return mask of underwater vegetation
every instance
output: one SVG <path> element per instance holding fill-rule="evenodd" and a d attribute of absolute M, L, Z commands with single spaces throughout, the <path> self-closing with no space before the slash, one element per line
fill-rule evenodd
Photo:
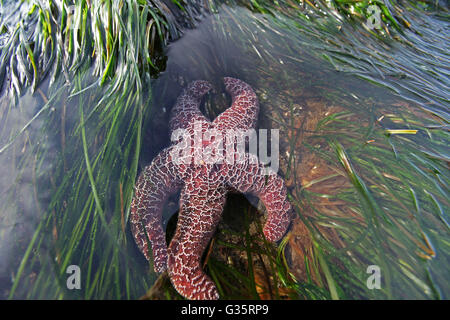
<path fill-rule="evenodd" d="M 261 103 L 260 127 L 280 129 L 280 173 L 284 178 L 297 215 L 287 236 L 276 247 L 263 236 L 264 209 L 239 195 L 229 195 L 221 223 L 206 250 L 202 264 L 223 299 L 446 299 L 449 294 L 449 154 L 449 80 L 448 9 L 446 1 L 336 1 L 309 0 L 301 1 L 152 1 L 148 0 L 2 1 L 0 15 L 0 297 L 12 299 L 180 299 L 165 275 L 157 276 L 134 244 L 129 225 L 130 206 L 138 174 L 168 142 L 168 113 L 182 87 L 191 80 L 204 79 L 217 83 L 223 76 L 239 77 L 252 85 Z M 204 112 L 212 118 L 222 111 L 224 97 L 217 92 L 205 99 Z M 82 277 L 81 290 L 70 290 L 66 284 L 68 266 L 79 265 Z M 367 285 L 369 265 L 381 269 L 381 289 L 374 289 Z M 176 198 L 172 198 L 165 209 L 166 217 L 176 211 Z M 176 218 L 167 219 L 168 241 L 173 233 Z"/>

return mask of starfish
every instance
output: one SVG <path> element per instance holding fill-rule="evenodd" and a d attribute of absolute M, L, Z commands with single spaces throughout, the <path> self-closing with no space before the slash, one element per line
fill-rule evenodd
<path fill-rule="evenodd" d="M 265 237 L 270 241 L 278 241 L 285 233 L 289 225 L 293 211 L 287 199 L 287 191 L 283 180 L 274 172 L 269 172 L 256 156 L 245 152 L 239 156 L 241 161 L 218 163 L 211 163 L 188 161 L 176 161 L 176 145 L 172 145 L 160 152 L 138 177 L 132 202 L 130 219 L 132 232 L 137 245 L 147 260 L 151 260 L 150 247 L 153 254 L 154 270 L 158 273 L 166 270 L 175 289 L 183 296 L 189 299 L 218 299 L 219 295 L 215 285 L 202 269 L 200 260 L 220 220 L 228 191 L 234 191 L 253 194 L 259 198 L 266 207 L 267 217 L 263 230 Z M 182 129 L 190 138 L 209 130 L 221 132 L 228 130 L 246 130 L 255 127 L 259 110 L 259 103 L 256 95 L 248 83 L 227 76 L 224 80 L 226 91 L 232 96 L 232 105 L 211 122 L 199 110 L 202 98 L 212 87 L 207 81 L 199 80 L 192 82 L 185 88 L 172 109 L 169 126 L 172 133 Z M 162 227 L 162 209 L 168 197 L 181 189 L 180 208 L 175 234 L 167 248 L 165 233 Z M 212 141 L 202 140 L 202 146 L 209 146 Z M 190 145 L 185 145 L 186 150 L 195 149 Z"/>

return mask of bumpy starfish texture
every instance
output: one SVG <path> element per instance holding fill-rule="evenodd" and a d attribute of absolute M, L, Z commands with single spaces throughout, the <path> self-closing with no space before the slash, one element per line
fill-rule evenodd
<path fill-rule="evenodd" d="M 130 220 L 133 235 L 138 246 L 148 260 L 152 250 L 155 272 L 162 272 L 167 269 L 171 282 L 179 293 L 189 299 L 218 299 L 219 295 L 215 285 L 202 269 L 200 259 L 220 220 L 228 191 L 234 190 L 255 195 L 261 199 L 267 210 L 267 219 L 263 229 L 265 237 L 271 241 L 279 241 L 286 231 L 292 216 L 292 208 L 287 199 L 287 191 L 283 180 L 274 172 L 269 172 L 256 156 L 248 153 L 237 154 L 233 162 L 211 163 L 188 161 L 180 161 L 174 158 L 177 151 L 173 145 L 160 152 L 138 178 L 132 203 Z M 212 87 L 207 81 L 193 81 L 181 94 L 172 110 L 169 126 L 172 133 L 181 128 L 192 138 L 209 130 L 216 130 L 220 133 L 230 130 L 248 130 L 256 125 L 259 108 L 257 97 L 251 87 L 243 81 L 228 77 L 224 79 L 226 91 L 232 96 L 232 105 L 211 122 L 199 111 L 201 99 Z M 180 210 L 175 234 L 168 248 L 162 226 L 162 210 L 167 197 L 181 189 Z M 205 149 L 186 144 L 185 148 L 195 153 L 208 153 Z M 213 141 L 202 140 L 202 147 L 208 147 Z M 232 142 L 238 144 L 238 139 Z"/>

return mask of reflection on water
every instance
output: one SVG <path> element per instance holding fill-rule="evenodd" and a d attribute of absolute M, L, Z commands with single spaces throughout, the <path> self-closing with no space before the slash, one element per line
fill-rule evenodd
<path fill-rule="evenodd" d="M 224 94 L 222 79 L 226 75 L 244 80 L 256 90 L 261 106 L 258 128 L 280 128 L 280 174 L 285 177 L 293 203 L 298 207 L 299 218 L 295 220 L 284 251 L 287 267 L 300 283 L 310 286 L 309 293 L 301 286 L 288 288 L 298 293 L 297 298 L 422 298 L 445 297 L 449 294 L 445 242 L 448 237 L 446 210 L 448 206 L 447 135 L 425 128 L 441 121 L 422 111 L 424 105 L 411 103 L 411 81 L 385 78 L 383 84 L 389 87 L 396 85 L 396 92 L 375 86 L 354 76 L 363 74 L 365 79 L 376 79 L 382 63 L 354 65 L 353 71 L 340 72 L 322 59 L 323 55 L 333 56 L 308 35 L 293 29 L 287 18 L 279 17 L 280 25 L 274 24 L 271 17 L 253 13 L 244 8 L 222 6 L 217 14 L 210 16 L 167 48 L 167 67 L 147 90 L 150 98 L 142 105 L 138 99 L 112 115 L 103 117 L 114 104 L 104 104 L 92 114 L 92 107 L 102 101 L 102 93 L 89 95 L 91 91 L 69 98 L 69 91 L 58 98 L 69 103 L 56 105 L 38 117 L 0 157 L 2 215 L 0 234 L 0 297 L 7 297 L 23 255 L 39 256 L 31 266 L 23 266 L 25 279 L 14 297 L 54 298 L 58 295 L 79 298 L 111 297 L 118 298 L 139 298 L 156 278 L 134 245 L 125 222 L 127 197 L 123 187 L 126 181 L 134 179 L 132 149 L 126 143 L 136 144 L 138 109 L 143 106 L 142 146 L 139 168 L 146 166 L 160 150 L 169 144 L 168 123 L 170 109 L 184 86 L 192 80 L 201 79 L 210 81 L 216 88 L 205 100 L 202 111 L 212 119 L 230 105 L 230 98 Z M 42 95 L 24 95 L 18 107 L 11 108 L 5 96 L 0 106 L 1 148 L 37 113 L 32 105 L 43 106 L 48 101 L 42 86 Z M 92 272 L 92 288 L 77 294 L 60 288 L 52 290 L 38 286 L 49 286 L 41 271 L 47 270 L 53 279 L 62 279 L 57 265 L 66 265 L 79 263 L 83 271 Z M 239 241 L 223 232 L 218 235 L 209 272 L 214 272 L 214 261 L 234 260 L 248 268 L 248 260 L 226 252 L 222 243 Z M 377 292 L 366 287 L 368 265 L 379 265 L 382 271 L 384 289 Z M 110 296 L 92 293 L 102 287 L 96 278 L 111 273 L 120 288 Z M 104 176 L 108 177 L 104 185 L 98 184 L 97 196 L 83 192 L 78 180 L 85 179 L 83 184 L 92 186 L 92 179 Z M 35 245 L 33 251 L 27 252 L 28 244 L 37 228 L 48 230 L 51 235 Z M 102 159 L 108 154 L 101 146 L 107 143 L 120 151 L 115 159 Z M 389 135 L 387 129 L 418 129 L 415 135 Z M 86 118 L 87 147 L 82 144 L 83 133 L 78 124 L 80 115 Z M 177 209 L 175 196 L 165 208 L 166 222 Z M 441 97 L 435 105 L 425 106 L 443 118 Z M 120 113 L 125 114 L 117 132 L 110 131 Z M 111 249 L 117 257 L 110 261 L 101 254 Z M 96 81 L 87 77 L 78 91 Z M 78 144 L 78 153 L 70 154 L 71 143 Z M 105 227 L 105 216 L 112 231 L 96 232 Z M 397 60 L 405 59 L 400 49 L 394 52 Z M 124 163 L 130 170 L 124 174 L 119 170 Z M 93 231 L 74 236 L 82 228 Z M 255 265 L 255 280 L 262 269 Z M 116 232 L 123 237 L 119 242 L 112 234 Z M 66 248 L 57 246 L 67 237 Z M 237 209 L 227 209 L 224 213 L 232 215 Z M 102 206 L 98 209 L 97 197 L 103 199 Z M 228 230 L 226 221 L 218 230 Z M 314 288 L 329 288 L 329 294 Z M 60 195 L 54 190 L 64 190 L 68 194 Z M 58 128 L 50 127 L 48 123 L 58 124 Z M 41 215 L 47 218 L 39 225 Z M 54 121 L 45 123 L 45 116 Z M 89 166 L 95 173 L 90 177 Z M 76 167 L 80 158 L 81 168 Z"/>
<path fill-rule="evenodd" d="M 17 266 L 17 252 L 23 252 L 30 239 L 29 235 L 34 232 L 42 213 L 39 206 L 38 199 L 49 198 L 48 189 L 36 190 L 36 173 L 35 168 L 31 167 L 20 168 L 18 165 L 32 149 L 31 144 L 30 133 L 37 137 L 43 123 L 43 119 L 38 119 L 29 127 L 29 131 L 6 152 L 0 157 L 0 183 L 2 206 L 0 237 L 0 278 L 2 289 L 1 296 L 4 296 L 5 292 Z M 33 98 L 30 94 L 26 94 L 21 99 L 19 104 L 10 110 L 7 99 L 2 99 L 0 112 L 1 124 L 1 145 L 3 146 L 7 144 L 16 127 L 23 127 L 34 115 L 40 106 L 39 99 Z M 42 163 L 44 171 L 51 163 Z M 46 143 L 46 147 L 51 148 L 52 143 Z"/>

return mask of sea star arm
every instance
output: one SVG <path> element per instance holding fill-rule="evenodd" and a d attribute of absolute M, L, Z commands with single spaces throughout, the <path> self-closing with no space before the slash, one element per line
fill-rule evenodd
<path fill-rule="evenodd" d="M 226 90 L 232 97 L 232 106 L 220 114 L 213 122 L 219 130 L 230 129 L 249 129 L 255 127 L 259 111 L 259 105 L 257 97 L 250 85 L 249 85 L 241 80 L 229 77 L 225 77 L 224 80 Z"/>
<path fill-rule="evenodd" d="M 131 204 L 131 209 L 130 220 L 132 233 L 140 250 L 149 261 L 150 259 L 148 239 L 150 241 L 153 254 L 154 266 L 155 272 L 163 272 L 167 267 L 167 246 L 165 238 L 165 233 L 162 228 L 162 212 L 163 206 L 169 195 L 181 188 L 182 182 L 177 176 L 174 165 L 171 163 L 169 155 L 171 148 L 164 150 L 156 156 L 150 165 L 146 167 L 139 177 L 136 184 L 134 197 Z"/>
<path fill-rule="evenodd" d="M 209 82 L 202 80 L 198 80 L 190 83 L 187 88 L 183 90 L 182 94 L 178 98 L 176 103 L 171 111 L 171 115 L 169 124 L 170 132 L 172 132 L 178 129 L 186 129 L 190 123 L 197 120 L 209 122 L 209 120 L 203 115 L 199 109 L 202 97 L 213 88 Z"/>
<path fill-rule="evenodd" d="M 270 169 L 265 167 L 258 160 L 256 156 L 249 154 L 245 154 L 240 160 L 241 162 L 232 165 L 226 164 L 222 167 L 222 173 L 226 176 L 227 182 L 231 187 L 243 193 L 249 193 L 254 195 L 261 199 L 267 210 L 267 219 L 263 229 L 265 237 L 270 241 L 277 241 L 282 238 L 286 231 L 292 218 L 293 210 L 287 198 L 287 190 L 283 179 Z"/>
<path fill-rule="evenodd" d="M 189 299 L 200 300 L 205 300 L 218 299 L 219 297 L 216 287 L 209 277 L 202 271 L 201 260 L 202 254 L 206 248 L 220 219 L 224 205 L 226 196 L 226 190 L 224 185 L 212 186 L 205 182 L 200 182 L 201 179 L 197 177 L 192 179 L 187 182 L 182 191 L 180 201 L 181 207 L 175 234 L 170 244 L 169 249 L 168 269 L 170 278 L 175 288 L 180 294 Z"/>

